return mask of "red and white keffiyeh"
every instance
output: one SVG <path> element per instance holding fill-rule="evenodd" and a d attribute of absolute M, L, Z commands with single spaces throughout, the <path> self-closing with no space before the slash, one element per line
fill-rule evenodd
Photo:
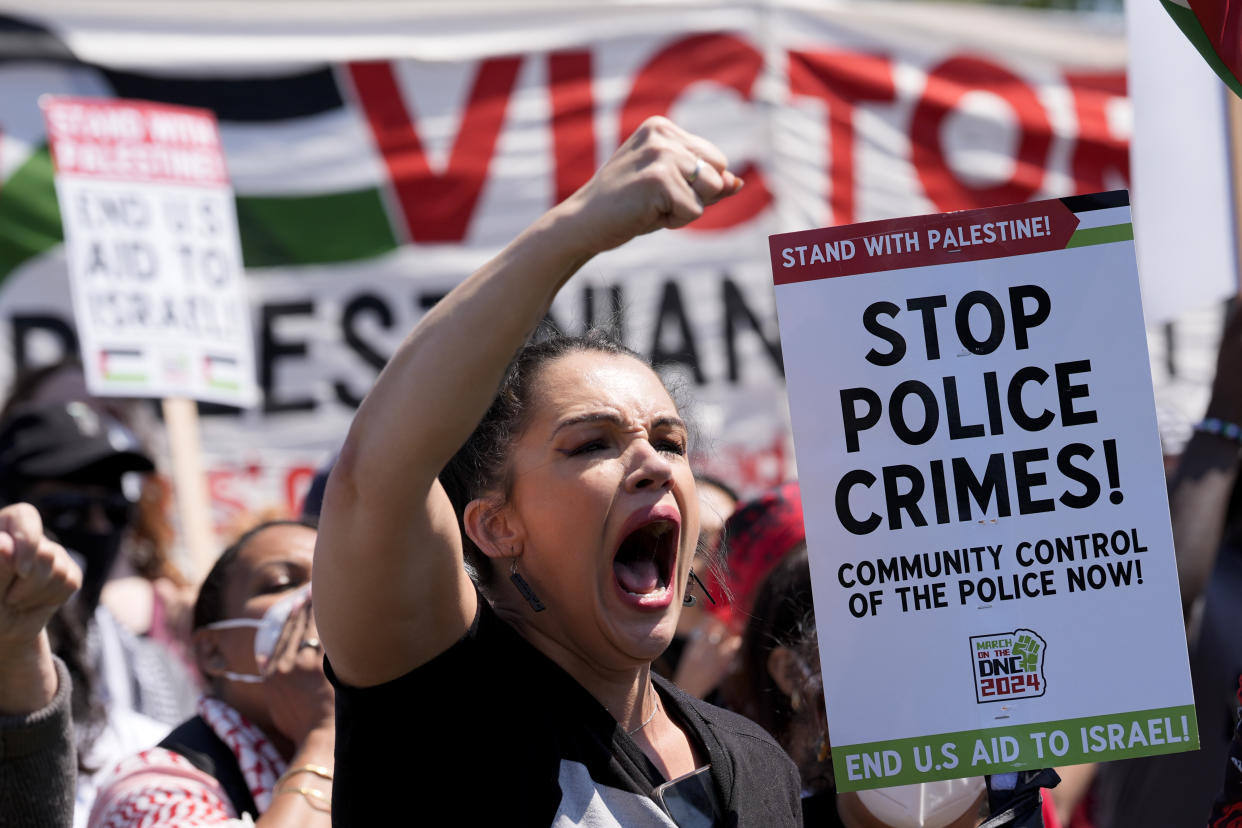
<path fill-rule="evenodd" d="M 251 823 L 248 818 L 242 823 L 218 780 L 195 767 L 182 756 L 162 748 L 153 748 L 121 761 L 100 788 L 88 822 L 89 828 L 191 828 Z M 218 700 L 201 698 L 198 705 L 198 713 L 236 756 L 247 785 L 261 814 L 269 808 L 276 783 L 287 764 L 262 731 L 230 706 Z"/>

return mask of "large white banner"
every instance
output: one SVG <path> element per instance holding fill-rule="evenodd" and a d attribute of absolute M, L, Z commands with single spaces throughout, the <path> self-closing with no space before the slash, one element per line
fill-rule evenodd
<path fill-rule="evenodd" d="M 220 522 L 267 497 L 296 502 L 312 468 L 331 454 L 388 353 L 431 304 L 548 207 L 580 185 L 645 116 L 664 113 L 719 144 L 748 184 L 690 229 L 647 236 L 591 262 L 563 291 L 551 314 L 567 330 L 601 323 L 684 379 L 702 433 L 695 462 L 750 492 L 793 476 L 780 347 L 766 253 L 766 235 L 786 230 L 1093 192 L 1126 186 L 1129 127 L 1121 20 L 967 6 L 869 2 L 534 4 L 481 17 L 466 4 L 249 4 L 243 16 L 222 15 L 211 2 L 143 6 L 98 1 L 0 20 L 21 60 L 0 63 L 0 379 L 71 350 L 72 331 L 60 230 L 37 96 L 47 93 L 144 99 L 213 109 L 233 186 L 251 300 L 261 404 L 249 412 L 209 412 L 202 423 Z"/>

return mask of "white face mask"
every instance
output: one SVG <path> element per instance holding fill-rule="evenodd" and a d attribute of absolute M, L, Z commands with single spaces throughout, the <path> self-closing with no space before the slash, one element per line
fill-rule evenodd
<path fill-rule="evenodd" d="M 287 594 L 269 608 L 261 619 L 240 618 L 220 621 L 205 625 L 202 629 L 222 629 L 255 628 L 254 655 L 259 674 L 248 674 L 223 671 L 217 675 L 230 680 L 247 683 L 264 683 L 266 668 L 273 655 L 282 630 L 290 616 L 310 600 L 311 586 L 309 582 Z"/>
<path fill-rule="evenodd" d="M 875 817 L 891 828 L 943 828 L 963 816 L 986 789 L 982 776 L 972 778 L 923 783 L 896 787 L 860 791 L 856 793 L 859 801 Z"/>

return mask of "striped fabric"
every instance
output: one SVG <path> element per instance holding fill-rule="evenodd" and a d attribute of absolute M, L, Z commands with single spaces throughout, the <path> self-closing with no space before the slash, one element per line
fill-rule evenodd
<path fill-rule="evenodd" d="M 103 680 L 103 690 L 109 704 L 122 705 L 154 720 L 172 726 L 193 715 L 200 691 L 183 663 L 171 656 L 166 646 L 152 639 L 134 635 L 103 605 L 95 611 L 92 624 L 88 627 L 87 650 L 90 663 L 95 665 Z"/>
<path fill-rule="evenodd" d="M 88 824 L 89 828 L 196 828 L 202 826 L 253 826 L 250 815 L 237 815 L 218 780 L 195 767 L 182 756 L 162 748 L 152 748 L 122 761 L 103 783 L 96 798 Z M 235 755 L 257 806 L 264 813 L 270 805 L 274 787 L 286 764 L 261 730 L 228 705 L 214 699 L 204 698 L 199 701 L 198 712 Z"/>

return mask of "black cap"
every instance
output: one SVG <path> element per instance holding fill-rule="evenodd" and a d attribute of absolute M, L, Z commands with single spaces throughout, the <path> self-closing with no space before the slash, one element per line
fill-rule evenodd
<path fill-rule="evenodd" d="M 133 433 L 117 420 L 81 401 L 16 408 L 0 425 L 0 480 L 116 478 L 129 471 L 146 472 L 154 470 L 154 465 Z"/>

